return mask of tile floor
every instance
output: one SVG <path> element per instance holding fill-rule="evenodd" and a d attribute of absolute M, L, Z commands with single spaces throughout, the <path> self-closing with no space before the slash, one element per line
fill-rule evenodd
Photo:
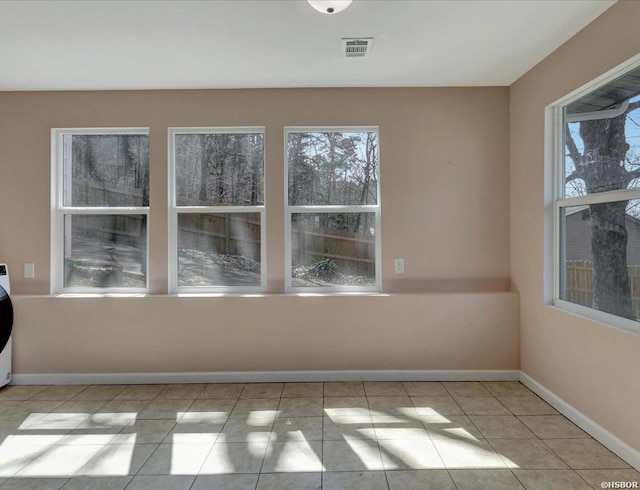
<path fill-rule="evenodd" d="M 224 489 L 330 490 L 365 489 L 409 490 L 414 489 L 598 489 L 603 481 L 640 481 L 638 473 L 518 382 L 329 382 L 323 383 L 216 384 L 105 386 L 11 386 L 0 390 L 0 489 L 126 489 L 183 490 Z"/>

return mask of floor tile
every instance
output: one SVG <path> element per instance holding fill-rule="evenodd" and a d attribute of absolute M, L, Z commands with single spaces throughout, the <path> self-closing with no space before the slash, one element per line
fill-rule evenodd
<path fill-rule="evenodd" d="M 266 444 L 269 440 L 274 423 L 274 419 L 270 418 L 260 418 L 256 419 L 229 419 L 220 433 L 219 442 L 247 442 L 245 443 L 257 442 Z"/>
<path fill-rule="evenodd" d="M 170 385 L 158 395 L 157 400 L 163 400 L 167 399 L 174 400 L 195 400 L 203 390 L 205 386 L 204 384 L 173 384 Z"/>
<path fill-rule="evenodd" d="M 286 442 L 277 442 L 269 444 L 268 450 L 262 466 L 261 473 L 298 472 L 320 472 L 323 470 L 322 459 L 322 441 L 288 441 Z"/>
<path fill-rule="evenodd" d="M 503 490 L 520 490 L 524 489 L 515 476 L 509 470 L 452 470 L 450 473 L 458 490 L 476 490 L 480 489 Z"/>
<path fill-rule="evenodd" d="M 419 415 L 441 415 L 445 416 L 450 415 L 464 415 L 464 413 L 453 397 L 446 395 L 448 396 L 435 396 L 411 397 L 411 400 Z"/>
<path fill-rule="evenodd" d="M 469 439 L 474 440 L 483 439 L 484 437 L 481 433 L 468 417 L 464 415 L 435 416 L 425 416 L 421 419 L 432 440 L 442 439 L 459 440 Z"/>
<path fill-rule="evenodd" d="M 230 399 L 239 398 L 244 388 L 244 383 L 240 384 L 226 384 L 207 384 L 197 397 L 199 399 L 215 399 L 224 398 Z"/>
<path fill-rule="evenodd" d="M 519 418 L 536 436 L 542 439 L 550 439 L 557 438 L 561 439 L 576 438 L 591 438 L 588 434 L 561 415 L 539 415 L 535 416 L 519 416 Z"/>
<path fill-rule="evenodd" d="M 345 441 L 323 441 L 323 464 L 326 470 L 330 472 L 335 471 L 354 471 L 377 470 L 383 470 L 382 462 L 378 445 L 376 441 L 372 441 L 354 439 Z"/>
<path fill-rule="evenodd" d="M 155 399 L 148 404 L 138 415 L 138 419 L 170 419 L 176 421 L 180 419 L 193 403 L 191 400 Z"/>
<path fill-rule="evenodd" d="M 247 383 L 239 398 L 250 398 L 254 399 L 259 398 L 280 398 L 284 387 L 284 383 Z"/>
<path fill-rule="evenodd" d="M 495 396 L 530 396 L 534 393 L 528 389 L 525 385 L 517 381 L 512 382 L 482 382 L 481 384 L 490 392 Z"/>
<path fill-rule="evenodd" d="M 110 401 L 125 390 L 129 385 L 93 385 L 75 395 L 71 400 L 87 400 L 100 401 L 98 400 Z"/>
<path fill-rule="evenodd" d="M 202 465 L 209 454 L 214 444 L 161 444 L 137 473 L 141 475 L 197 475 Z"/>
<path fill-rule="evenodd" d="M 323 417 L 285 417 L 276 419 L 272 429 L 272 435 L 271 440 L 275 442 L 281 442 L 289 440 L 303 441 L 322 440 L 323 436 Z"/>
<path fill-rule="evenodd" d="M 324 417 L 323 434 L 323 439 L 326 441 L 334 440 L 341 441 L 348 439 L 370 439 L 375 438 L 375 431 L 370 416 L 340 416 L 328 417 Z"/>
<path fill-rule="evenodd" d="M 103 400 L 96 401 L 86 400 L 79 400 L 73 399 L 65 402 L 54 410 L 53 413 L 82 413 L 91 414 L 95 413 L 104 406 L 105 406 L 107 402 Z"/>
<path fill-rule="evenodd" d="M 201 423 L 209 422 L 210 423 L 220 423 L 225 422 L 230 415 L 233 409 L 236 405 L 236 399 L 196 399 L 190 406 L 187 411 L 179 421 L 187 421 Z"/>
<path fill-rule="evenodd" d="M 323 475 L 323 490 L 388 490 L 387 480 L 384 472 L 380 471 L 372 471 L 368 472 L 328 472 Z"/>
<path fill-rule="evenodd" d="M 276 417 L 280 400 L 279 398 L 255 399 L 242 399 L 242 398 L 237 401 L 231 413 L 230 417 L 245 416 L 250 414 L 256 416 L 271 416 Z"/>
<path fill-rule="evenodd" d="M 112 400 L 101 407 L 96 413 L 134 413 L 137 417 L 137 414 L 143 410 L 150 402 L 150 400 Z"/>
<path fill-rule="evenodd" d="M 68 479 L 64 478 L 12 478 L 5 481 L 0 487 L 3 490 L 58 490 L 64 486 L 67 483 Z"/>
<path fill-rule="evenodd" d="M 309 397 L 307 398 L 282 398 L 278 407 L 278 417 L 297 417 L 306 416 L 323 417 L 323 397 L 318 397 L 313 398 Z"/>
<path fill-rule="evenodd" d="M 368 396 L 367 399 L 371 415 L 395 415 L 416 416 L 417 412 L 411 400 L 408 396 L 398 397 L 387 396 L 379 397 Z"/>
<path fill-rule="evenodd" d="M 50 386 L 39 392 L 32 397 L 31 400 L 67 400 L 77 395 L 89 387 L 85 385 L 61 385 L 59 386 Z"/>
<path fill-rule="evenodd" d="M 446 396 L 449 394 L 444 387 L 440 382 L 403 382 L 403 385 L 406 391 L 409 396 Z"/>
<path fill-rule="evenodd" d="M 390 490 L 457 490 L 447 470 L 404 470 L 402 471 L 392 471 L 386 472 L 386 474 Z"/>
<path fill-rule="evenodd" d="M 259 473 L 266 453 L 267 447 L 267 443 L 224 443 L 216 442 L 200 470 L 200 474 L 219 474 L 242 473 Z"/>
<path fill-rule="evenodd" d="M 224 424 L 200 423 L 185 423 L 184 419 L 174 427 L 166 438 L 161 443 L 170 443 L 174 441 L 186 441 L 191 440 L 208 442 L 212 440 L 216 443 L 223 429 Z"/>
<path fill-rule="evenodd" d="M 449 393 L 450 395 L 457 396 L 491 396 L 491 393 L 479 382 L 443 382 L 442 384 Z"/>
<path fill-rule="evenodd" d="M 324 397 L 352 397 L 365 396 L 364 386 L 362 382 L 324 382 Z"/>
<path fill-rule="evenodd" d="M 598 470 L 578 470 L 577 473 L 593 487 L 596 488 L 602 488 L 601 486 L 602 482 L 628 482 L 637 483 L 637 486 L 640 487 L 640 472 L 633 469 L 602 469 Z"/>
<path fill-rule="evenodd" d="M 23 445 L 21 446 L 13 445 L 9 447 L 0 447 L 0 477 L 12 477 L 27 465 L 31 463 L 37 458 L 48 451 L 52 444 L 43 444 L 41 445 Z"/>
<path fill-rule="evenodd" d="M 568 466 L 552 451 L 541 441 L 536 439 L 488 439 L 489 443 L 494 449 L 502 457 L 509 468 L 536 469 L 568 469 Z"/>
<path fill-rule="evenodd" d="M 113 399 L 118 400 L 154 400 L 162 391 L 168 387 L 168 385 L 131 385 L 124 390 Z"/>
<path fill-rule="evenodd" d="M 197 475 L 202 465 L 209 454 L 213 444 L 161 444 L 141 468 L 138 474 L 153 475 Z"/>
<path fill-rule="evenodd" d="M 494 397 L 474 396 L 472 397 L 456 396 L 454 398 L 466 415 L 511 415 L 511 412 Z"/>
<path fill-rule="evenodd" d="M 53 411 L 65 402 L 62 400 L 56 401 L 32 400 L 28 400 L 22 402 L 11 410 L 4 413 L 1 416 L 3 420 L 24 420 L 28 418 L 32 420 Z"/>
<path fill-rule="evenodd" d="M 128 490 L 189 490 L 195 479 L 195 476 L 163 476 L 139 475 L 134 477 L 130 483 L 126 488 Z"/>
<path fill-rule="evenodd" d="M 325 414 L 331 417 L 336 416 L 370 416 L 369 405 L 366 397 L 362 396 L 363 397 L 324 397 L 324 410 Z"/>
<path fill-rule="evenodd" d="M 379 440 L 378 442 L 380 449 L 384 470 L 411 469 L 444 469 L 445 466 L 434 445 L 430 440 L 419 439 L 417 440 Z"/>
<path fill-rule="evenodd" d="M 282 395 L 283 398 L 293 398 L 316 397 L 323 397 L 323 383 L 285 383 Z"/>
<path fill-rule="evenodd" d="M 154 452 L 159 445 L 153 444 L 122 444 L 120 445 L 107 445 L 84 466 L 78 473 L 79 475 L 92 476 L 118 476 L 135 475 Z"/>
<path fill-rule="evenodd" d="M 6 386 L 0 389 L 0 400 L 17 400 L 22 401 L 27 400 L 31 398 L 42 391 L 48 387 L 46 386 Z"/>
<path fill-rule="evenodd" d="M 119 431 L 125 427 L 134 423 L 137 418 L 137 411 L 109 412 L 102 413 L 99 409 L 97 413 L 88 415 L 90 416 L 74 429 L 74 432 L 79 431 L 104 431 L 108 432 Z"/>
<path fill-rule="evenodd" d="M 544 441 L 551 449 L 573 469 L 603 469 L 628 468 L 630 466 L 598 442 L 592 439 L 549 439 Z"/>
<path fill-rule="evenodd" d="M 373 416 L 372 418 L 376 436 L 378 440 L 414 440 L 423 439 L 430 440 L 428 432 L 424 425 L 418 421 L 412 419 L 404 420 L 397 422 L 387 422 L 387 417 L 381 417 Z"/>
<path fill-rule="evenodd" d="M 45 488 L 129 490 L 133 488 L 176 489 L 221 489 L 296 488 L 351 489 L 455 489 L 452 474 L 459 488 L 583 489 L 600 487 L 602 481 L 639 481 L 640 474 L 518 382 L 329 382 L 325 383 L 291 383 L 52 386 L 12 386 L 0 389 L 0 488 Z"/>
<path fill-rule="evenodd" d="M 404 397 L 408 396 L 406 391 L 402 382 L 364 382 L 365 393 L 367 397 L 383 397 L 385 396 Z"/>
<path fill-rule="evenodd" d="M 198 476 L 190 490 L 255 490 L 258 480 L 259 474 L 228 474 L 226 475 L 202 475 Z"/>
<path fill-rule="evenodd" d="M 539 397 L 534 395 L 532 396 L 506 396 L 498 397 L 498 400 L 515 415 L 554 415 L 559 413 L 556 410 Z"/>
<path fill-rule="evenodd" d="M 554 489 L 571 490 L 591 490 L 591 488 L 577 473 L 572 470 L 548 470 L 550 469 L 540 470 L 516 469 L 513 472 L 524 487 L 528 490 L 550 490 Z"/>
<path fill-rule="evenodd" d="M 63 490 L 124 490 L 131 480 L 132 476 L 126 476 L 122 477 L 76 477 L 72 478 L 63 486 Z"/>
<path fill-rule="evenodd" d="M 209 430 L 208 432 L 194 432 L 182 433 L 178 432 L 174 429 L 161 444 L 164 445 L 178 445 L 176 444 L 185 445 L 207 445 L 211 448 L 215 442 L 218 442 L 219 437 L 219 433 L 214 431 Z"/>
<path fill-rule="evenodd" d="M 444 440 L 434 440 L 433 443 L 444 463 L 447 469 L 475 469 L 486 468 L 503 469 L 507 467 L 503 460 L 486 441 L 453 440 L 448 439 Z"/>
<path fill-rule="evenodd" d="M 535 438 L 535 435 L 516 417 L 511 415 L 501 416 L 495 416 L 471 415 L 469 418 L 483 435 L 486 439 L 511 438 Z"/>
<path fill-rule="evenodd" d="M 15 476 L 34 477 L 69 477 L 73 476 L 81 470 L 85 464 L 101 451 L 104 446 L 100 445 L 68 446 L 57 445 L 49 448 L 45 451 L 37 458 L 17 472 Z"/>
<path fill-rule="evenodd" d="M 322 487 L 322 477 L 321 473 L 262 473 L 259 478 L 256 490 L 282 490 L 286 489 L 305 490 L 320 490 Z"/>
<path fill-rule="evenodd" d="M 21 403 L 21 400 L 6 400 L 0 399 L 0 414 L 1 414 L 12 409 L 17 406 Z"/>

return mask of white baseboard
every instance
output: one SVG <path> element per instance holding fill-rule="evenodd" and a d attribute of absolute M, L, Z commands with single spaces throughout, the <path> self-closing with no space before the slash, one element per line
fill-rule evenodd
<path fill-rule="evenodd" d="M 22 385 L 123 384 L 193 383 L 282 382 L 359 381 L 519 381 L 521 372 L 517 370 L 348 370 L 338 371 L 329 370 L 325 371 L 247 371 L 225 372 L 122 373 L 92 373 L 26 374 L 13 374 L 12 385 Z"/>
<path fill-rule="evenodd" d="M 520 381 L 526 386 L 546 401 L 559 412 L 597 440 L 618 456 L 636 469 L 640 471 L 640 452 L 630 446 L 613 434 L 587 416 L 531 377 L 523 372 L 521 372 Z"/>

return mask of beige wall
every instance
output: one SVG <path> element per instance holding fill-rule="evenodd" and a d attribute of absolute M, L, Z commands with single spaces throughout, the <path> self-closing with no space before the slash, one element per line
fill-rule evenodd
<path fill-rule="evenodd" d="M 640 40 L 637 23 L 640 13 L 640 2 L 624 1 L 615 5 L 510 87 L 510 107 L 511 271 L 514 288 L 521 294 L 521 354 L 522 370 L 636 449 L 640 449 L 640 418 L 637 413 L 640 402 L 640 385 L 637 380 L 640 369 L 640 338 L 562 312 L 544 305 L 543 293 L 544 239 L 544 111 L 546 106 L 640 52 Z"/>
<path fill-rule="evenodd" d="M 157 297 L 117 299 L 109 298 L 49 298 L 15 297 L 18 322 L 14 339 L 15 369 L 16 373 L 159 372 L 260 371 L 285 370 L 473 369 L 518 369 L 519 338 L 517 326 L 518 298 L 514 292 L 470 294 L 402 294 L 387 296 L 360 296 L 300 297 L 281 295 L 258 297 L 198 298 Z"/>
<path fill-rule="evenodd" d="M 0 195 L 0 260 L 9 264 L 16 303 L 15 372 L 73 372 L 263 369 L 340 369 L 357 365 L 364 369 L 519 368 L 517 295 L 503 292 L 509 285 L 508 88 L 479 88 L 238 90 L 234 91 L 53 92 L 0 93 L 0 163 L 3 185 Z M 49 293 L 50 189 L 50 128 L 112 126 L 150 126 L 151 189 L 150 244 L 150 298 L 103 300 L 33 297 Z M 268 290 L 268 298 L 227 298 L 188 300 L 166 297 L 167 286 L 167 126 L 231 126 L 235 125 L 266 125 Z M 392 297 L 329 298 L 323 310 L 314 310 L 314 299 L 280 295 L 284 285 L 283 129 L 287 125 L 379 125 L 380 131 L 383 272 L 383 291 Z M 338 338 L 342 331 L 358 334 L 338 356 L 328 352 L 324 337 Z M 165 353 L 166 341 L 176 336 L 183 340 L 179 358 Z M 36 262 L 36 279 L 21 279 L 23 262 Z M 406 275 L 393 274 L 393 257 L 405 257 Z M 100 349 L 92 355 L 80 354 L 88 342 L 101 337 Z M 111 312 L 117 312 L 130 335 L 119 338 L 112 333 L 120 329 Z M 240 312 L 255 318 L 240 329 L 233 327 Z M 123 338 L 127 338 L 127 363 L 117 361 Z M 195 309 L 183 320 L 171 312 L 184 310 L 186 304 Z M 474 350 L 482 338 L 496 347 Z M 291 344 L 302 354 L 284 354 Z M 487 293 L 469 296 L 461 291 Z M 217 356 L 206 355 L 208 346 Z M 133 358 L 143 352 L 139 363 Z"/>

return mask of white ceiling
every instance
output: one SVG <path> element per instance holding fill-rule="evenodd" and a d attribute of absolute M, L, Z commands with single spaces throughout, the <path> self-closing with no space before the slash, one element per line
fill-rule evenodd
<path fill-rule="evenodd" d="M 613 0 L 444 0 L 355 0 L 346 11 L 333 15 L 319 14 L 303 0 L 105 1 L 0 1 L 0 90 L 147 89 L 206 88 L 388 86 L 452 86 L 509 85 L 613 4 Z M 341 54 L 341 37 L 375 37 L 371 56 L 365 59 L 344 59 Z"/>

